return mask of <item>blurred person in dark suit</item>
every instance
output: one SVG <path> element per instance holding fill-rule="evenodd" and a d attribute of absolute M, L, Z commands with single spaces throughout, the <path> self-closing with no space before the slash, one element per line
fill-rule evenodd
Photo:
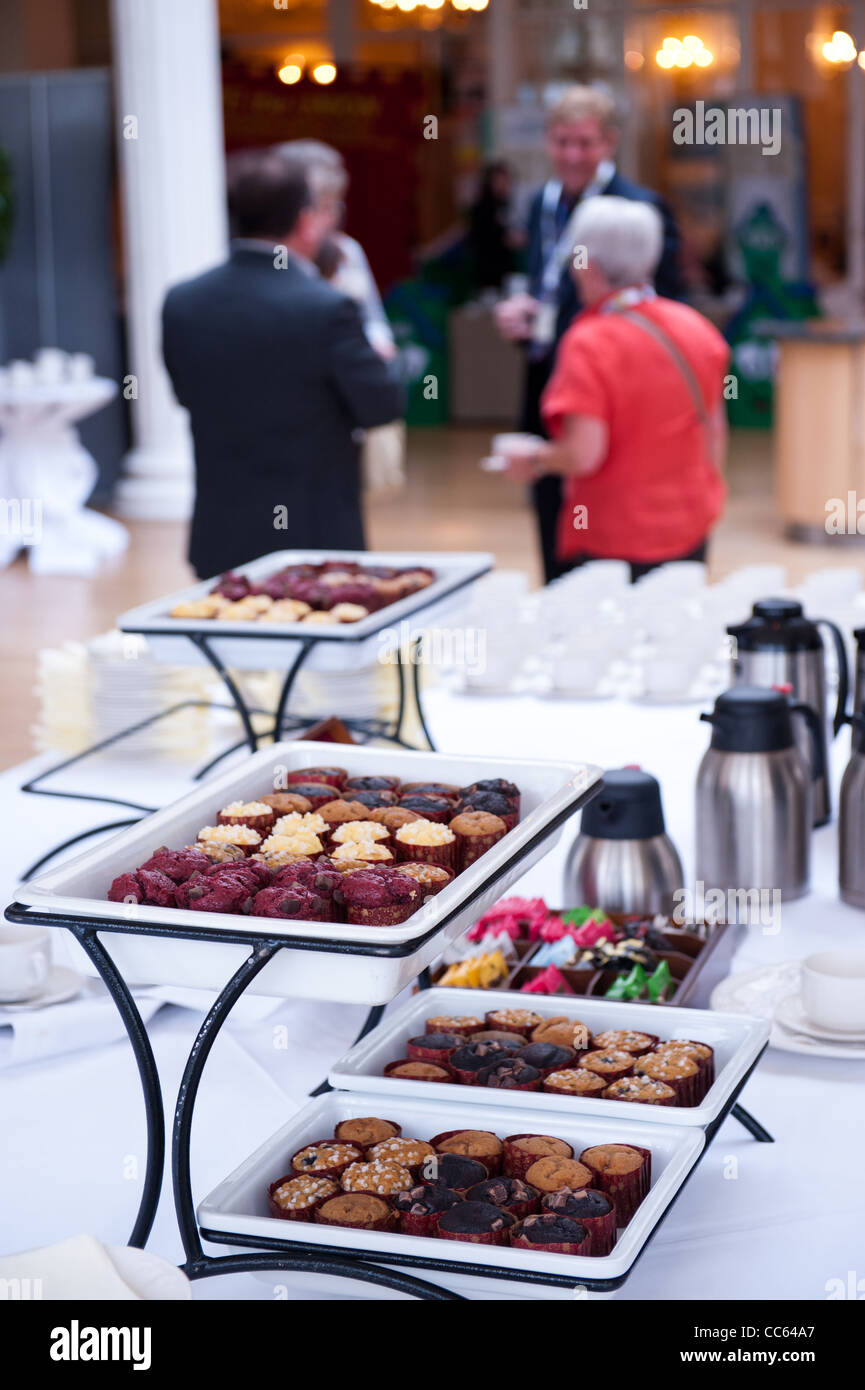
<path fill-rule="evenodd" d="M 658 194 L 623 177 L 614 164 L 618 135 L 615 101 L 605 92 L 591 87 L 573 86 L 551 108 L 547 121 L 546 153 L 554 174 L 531 199 L 528 222 L 528 292 L 510 297 L 499 304 L 496 317 L 503 336 L 526 346 L 527 362 L 520 430 L 545 435 L 539 400 L 554 367 L 557 345 L 581 306 L 571 269 L 574 244 L 573 220 L 581 203 L 591 196 L 609 195 L 651 203 L 663 218 L 663 248 L 654 281 L 657 292 L 667 298 L 680 299 L 682 290 L 678 261 L 679 237 L 671 212 Z M 546 581 L 561 573 L 556 555 L 556 530 L 563 492 L 559 476 L 541 476 L 532 486 Z"/>
<path fill-rule="evenodd" d="M 363 549 L 358 433 L 401 416 L 405 395 L 392 370 L 367 342 L 357 304 L 322 280 L 314 263 L 327 229 L 327 219 L 314 207 L 304 169 L 271 152 L 252 152 L 232 158 L 229 174 L 229 203 L 236 236 L 226 263 L 170 290 L 163 306 L 163 354 L 177 399 L 189 412 L 195 455 L 196 488 L 188 557 L 198 576 L 208 577 L 277 549 L 301 548 Z"/>

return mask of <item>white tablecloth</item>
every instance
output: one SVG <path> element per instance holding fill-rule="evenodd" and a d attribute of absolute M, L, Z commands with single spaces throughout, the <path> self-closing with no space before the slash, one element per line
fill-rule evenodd
<path fill-rule="evenodd" d="M 776 1137 L 774 1145 L 760 1145 L 730 1118 L 616 1299 L 825 1299 L 829 1280 L 844 1280 L 862 1264 L 865 1200 L 856 1158 L 865 1142 L 865 1064 L 794 1055 L 769 1049 L 741 1100 Z M 131 1051 L 120 1043 L 0 1073 L 0 1109 L 7 1141 L 0 1148 L 0 1253 L 42 1245 L 85 1230 L 111 1243 L 125 1243 L 137 1207 L 145 1139 L 140 1090 Z M 693 879 L 693 783 L 709 732 L 694 706 L 660 707 L 518 699 L 472 700 L 433 690 L 427 698 L 428 720 L 440 747 L 456 751 L 573 758 L 612 767 L 636 762 L 661 778 L 668 831 L 681 851 L 688 883 Z M 262 1019 L 241 1018 L 222 1032 L 205 1069 L 193 1130 L 192 1181 L 197 1201 L 291 1116 L 357 1033 L 366 1011 L 359 1007 L 290 1000 Z M 836 830 L 834 823 L 814 833 L 813 893 L 783 909 L 780 933 L 747 932 L 736 959 L 735 969 L 802 956 L 818 947 L 865 942 L 865 917 L 838 902 L 835 878 Z M 5 826 L 2 889 L 7 902 L 17 875 L 41 852 L 76 830 L 114 818 L 111 807 L 22 795 L 16 790 L 41 760 L 0 775 Z M 291 1279 L 275 1274 L 221 1277 L 194 1285 L 194 1298 L 259 1299 L 290 1298 L 387 1297 L 386 1292 L 315 1276 Z M 167 802 L 184 789 L 184 772 L 102 759 L 89 770 L 75 769 L 55 784 L 107 791 L 120 787 L 134 800 Z M 169 1107 L 200 1017 L 189 1008 L 169 1006 L 159 1012 L 149 1027 Z M 567 826 L 561 845 L 526 875 L 519 889 L 558 902 L 562 859 L 573 832 Z M 183 1259 L 167 1180 L 149 1249 L 177 1262 Z M 846 733 L 834 748 L 836 790 L 847 751 Z M 289 1049 L 273 1047 L 275 1025 L 288 1028 Z"/>

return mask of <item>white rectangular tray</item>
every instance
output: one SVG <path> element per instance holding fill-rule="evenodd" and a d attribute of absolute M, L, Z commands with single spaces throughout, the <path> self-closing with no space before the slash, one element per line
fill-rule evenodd
<path fill-rule="evenodd" d="M 414 566 L 431 568 L 436 576 L 432 584 L 352 624 L 309 625 L 287 623 L 276 626 L 214 620 L 170 618 L 171 610 L 179 603 L 207 596 L 217 583 L 218 576 L 126 611 L 116 622 L 122 631 L 144 634 L 157 660 L 179 665 L 206 664 L 206 658 L 185 634 L 194 633 L 210 638 L 210 645 L 225 666 L 240 669 L 287 669 L 299 650 L 301 639 L 320 638 L 304 664 L 308 670 L 349 671 L 373 662 L 385 646 L 416 637 L 463 602 L 464 590 L 492 568 L 495 558 L 486 552 L 409 552 L 299 550 L 277 552 L 237 567 L 237 573 L 259 580 L 292 563 L 316 563 L 339 559 L 373 565 Z"/>
<path fill-rule="evenodd" d="M 540 1123 L 540 1112 L 555 1112 L 556 1118 L 574 1113 L 600 1115 L 613 1125 L 622 1111 L 637 1120 L 664 1125 L 705 1127 L 715 1119 L 768 1040 L 769 1024 L 763 1019 L 672 1006 L 610 1001 L 582 996 L 542 996 L 517 992 L 435 987 L 418 993 L 385 1019 L 332 1067 L 328 1079 L 334 1088 L 376 1093 L 386 1113 L 391 1096 L 415 1094 L 418 1082 L 381 1075 L 385 1064 L 405 1056 L 405 1044 L 410 1037 L 423 1034 L 425 1018 L 438 1015 L 483 1015 L 491 1009 L 528 1008 L 546 1017 L 560 1015 L 582 1020 L 593 1033 L 613 1029 L 634 1029 L 669 1039 L 680 1038 L 705 1042 L 714 1048 L 716 1081 L 697 1107 L 666 1107 L 538 1092 L 519 1092 L 518 1103 L 536 1114 L 535 1123 Z M 502 1091 L 477 1086 L 469 1088 L 461 1084 L 437 1083 L 430 1086 L 443 1101 L 469 1103 L 482 1109 L 501 1104 Z"/>
<path fill-rule="evenodd" d="M 18 888 L 17 901 L 65 917 L 121 921 L 126 926 L 171 926 L 193 939 L 160 937 L 117 931 L 109 947 L 128 983 L 167 983 L 220 990 L 250 951 L 246 945 L 195 940 L 196 932 L 228 931 L 270 936 L 320 941 L 323 949 L 280 950 L 250 985 L 251 992 L 267 995 L 324 998 L 337 1002 L 380 1003 L 388 1002 L 557 841 L 565 819 L 586 801 L 600 781 L 599 769 L 573 763 L 444 755 L 427 752 L 297 741 L 270 746 L 202 784 L 176 802 Z M 203 825 L 214 823 L 218 810 L 231 801 L 254 799 L 272 788 L 274 774 L 320 763 L 325 758 L 339 761 L 353 775 L 391 771 L 405 780 L 437 780 L 461 784 L 499 775 L 514 781 L 522 790 L 522 820 L 503 839 L 404 923 L 393 927 L 360 927 L 332 923 L 294 922 L 108 902 L 105 895 L 114 877 L 137 867 L 161 844 L 175 849 L 192 842 Z M 353 943 L 379 948 L 406 947 L 402 955 L 354 954 Z"/>
<path fill-rule="evenodd" d="M 652 1152 L 652 1181 L 649 1193 L 620 1235 L 611 1254 L 602 1257 L 570 1256 L 409 1236 L 397 1233 L 374 1233 L 278 1219 L 268 1215 L 267 1186 L 287 1172 L 289 1159 L 303 1144 L 327 1138 L 341 1119 L 379 1113 L 401 1125 L 406 1136 L 427 1139 L 450 1128 L 481 1128 L 492 1130 L 500 1137 L 537 1130 L 540 1116 L 524 1107 L 502 1103 L 503 1092 L 497 1092 L 498 1104 L 479 1110 L 474 1105 L 454 1104 L 441 1095 L 442 1087 L 427 1087 L 435 1096 L 394 1094 L 386 1101 L 378 1094 L 331 1092 L 309 1103 L 219 1185 L 198 1206 L 198 1219 L 203 1231 L 345 1249 L 365 1258 L 383 1254 L 485 1266 L 518 1279 L 526 1274 L 547 1275 L 551 1282 L 578 1284 L 587 1279 L 620 1279 L 626 1275 L 698 1158 L 705 1142 L 702 1131 L 674 1125 L 650 1126 L 633 1119 L 623 1104 L 603 1118 L 575 1108 L 553 1120 L 544 1116 L 544 1128 L 571 1144 L 577 1154 L 588 1146 L 608 1142 L 633 1143 Z"/>

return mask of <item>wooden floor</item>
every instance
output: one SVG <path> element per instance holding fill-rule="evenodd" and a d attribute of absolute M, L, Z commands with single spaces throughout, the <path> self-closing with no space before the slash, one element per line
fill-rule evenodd
<path fill-rule="evenodd" d="M 71 639 L 82 640 L 111 628 L 115 616 L 129 607 L 186 585 L 193 578 L 184 558 L 185 526 L 155 522 L 131 524 L 131 546 L 122 563 L 92 579 L 34 578 L 21 560 L 0 575 L 0 609 L 4 617 L 0 639 L 4 696 L 0 738 L 0 766 L 7 767 L 32 753 L 30 726 L 34 717 L 33 689 L 38 649 Z M 411 432 L 407 488 L 395 497 L 373 502 L 368 509 L 368 541 L 373 549 L 483 549 L 495 552 L 499 565 L 527 570 L 536 584 L 540 579 L 532 518 L 521 488 L 477 469 L 490 438 L 487 430 L 455 429 Z M 812 570 L 830 564 L 865 566 L 865 551 L 794 544 L 784 539 L 773 510 L 770 437 L 762 433 L 742 433 L 734 436 L 729 475 L 731 494 L 725 517 L 715 534 L 709 565 L 716 578 L 745 563 L 782 562 L 793 583 Z"/>

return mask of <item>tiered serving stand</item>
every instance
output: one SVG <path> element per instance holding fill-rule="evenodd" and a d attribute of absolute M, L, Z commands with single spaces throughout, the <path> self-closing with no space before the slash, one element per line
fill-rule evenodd
<path fill-rule="evenodd" d="M 120 798 L 44 789 L 44 778 L 118 742 L 124 734 L 111 737 L 32 780 L 24 790 L 124 805 L 140 815 L 86 832 L 135 827 L 19 889 L 18 899 L 5 910 L 7 920 L 69 930 L 103 981 L 123 1021 L 139 1069 L 147 1124 L 147 1156 L 141 1200 L 128 1244 L 145 1246 L 158 1204 L 166 1147 L 162 1087 L 150 1040 L 124 973 L 101 938 L 109 934 L 117 939 L 117 949 L 144 941 L 187 943 L 198 953 L 217 947 L 245 954 L 220 990 L 196 1034 L 178 1090 L 170 1145 L 176 1217 L 186 1258 L 182 1269 L 193 1279 L 220 1274 L 273 1270 L 341 1276 L 430 1300 L 454 1300 L 462 1295 L 405 1272 L 406 1267 L 554 1285 L 575 1282 L 540 1272 L 521 1273 L 450 1261 L 435 1252 L 438 1242 L 429 1240 L 430 1254 L 360 1255 L 356 1249 L 241 1238 L 261 1250 L 215 1257 L 205 1253 L 191 1188 L 190 1145 L 195 1103 L 207 1057 L 234 1004 L 268 967 L 280 970 L 280 954 L 288 950 L 308 997 L 328 998 L 326 977 L 336 978 L 339 958 L 352 957 L 348 976 L 363 974 L 391 983 L 358 987 L 342 997 L 372 1005 L 358 1039 L 377 1027 L 387 1003 L 416 975 L 420 988 L 429 987 L 428 966 L 441 949 L 549 848 L 549 841 L 601 786 L 597 769 L 578 768 L 564 786 L 501 843 L 515 839 L 507 853 L 497 857 L 498 845 L 432 902 L 451 900 L 407 939 L 387 941 L 384 928 L 370 941 L 309 924 L 305 934 L 265 928 L 266 919 L 241 919 L 98 902 L 112 876 L 133 864 L 126 844 L 147 833 L 141 817 L 153 809 Z M 123 630 L 144 633 L 151 642 L 170 636 L 166 659 L 176 661 L 177 641 L 188 641 L 222 678 L 241 720 L 251 754 L 264 737 L 277 738 L 287 725 L 287 702 L 299 669 L 327 644 L 342 655 L 404 619 L 415 643 L 444 600 L 472 583 L 492 565 L 489 556 L 470 556 L 448 575 L 444 591 L 436 585 L 401 603 L 371 616 L 369 632 L 348 624 L 338 633 L 267 632 L 268 643 L 295 643 L 273 724 L 267 735 L 255 734 L 251 715 L 229 673 L 227 659 L 211 644 L 222 637 L 214 623 L 206 632 L 139 610 L 119 621 Z M 760 1141 L 772 1138 L 735 1103 L 759 1056 L 741 1077 L 714 1121 L 706 1129 L 702 1154 L 727 1115 L 734 1110 Z M 388 737 L 404 749 L 406 675 L 403 652 L 395 663 L 401 692 L 396 728 L 367 727 L 359 731 L 364 739 Z M 453 781 L 455 760 L 428 753 L 391 755 L 425 762 L 422 775 Z M 245 643 L 248 669 L 268 667 L 255 643 L 261 634 L 247 630 L 229 634 L 232 643 Z M 446 557 L 375 555 L 378 563 L 427 564 L 438 573 Z M 104 887 L 64 896 L 63 885 L 92 871 Z M 295 553 L 267 557 L 244 569 L 263 573 L 308 555 Z M 209 583 L 149 606 L 163 613 L 182 599 L 210 591 Z M 347 744 L 342 757 L 385 760 L 389 754 Z M 622 1284 L 627 1275 L 582 1280 L 591 1290 L 609 1290 Z M 473 776 L 505 775 L 519 764 L 501 758 Z M 174 808 L 153 815 L 152 844 L 160 843 L 161 824 Z M 324 989 L 311 988 L 306 963 L 321 971 Z M 75 840 L 68 840 L 34 865 L 25 879 Z M 306 745 L 306 766 L 321 757 L 321 745 Z M 274 757 L 305 746 L 288 744 L 267 750 Z M 239 776 L 268 754 L 261 752 L 242 765 Z M 208 796 L 210 783 L 178 804 Z M 674 1202 L 680 1187 L 660 1214 L 655 1229 Z M 218 758 L 197 773 L 196 781 L 212 770 Z M 213 788 L 213 798 L 230 773 L 221 775 Z M 312 1095 L 331 1089 L 325 1080 Z M 419 694 L 415 664 L 414 691 Z"/>

